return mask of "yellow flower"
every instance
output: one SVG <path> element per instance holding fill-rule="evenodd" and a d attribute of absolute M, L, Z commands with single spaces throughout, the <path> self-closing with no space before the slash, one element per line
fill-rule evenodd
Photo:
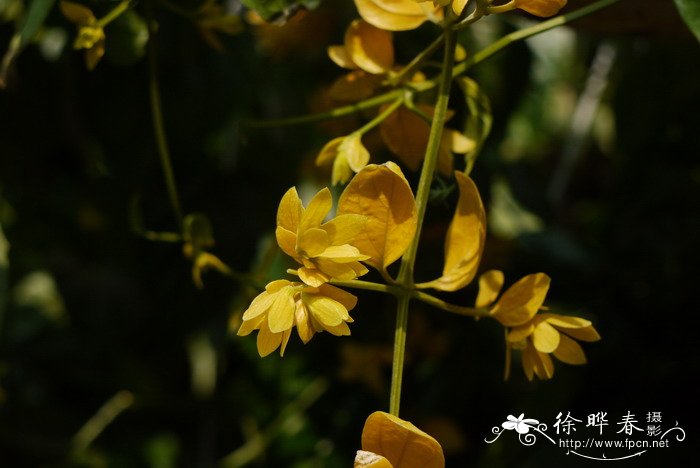
<path fill-rule="evenodd" d="M 567 0 L 511 0 L 503 5 L 493 5 L 488 8 L 489 13 L 502 13 L 516 8 L 521 9 L 535 16 L 546 17 L 552 16 L 556 14 L 567 4 Z"/>
<path fill-rule="evenodd" d="M 479 291 L 476 302 L 476 308 L 490 308 L 490 315 L 507 328 L 506 337 L 507 354 L 506 361 L 506 379 L 509 373 L 511 349 L 522 350 L 522 367 L 529 380 L 535 375 L 542 379 L 550 379 L 553 375 L 554 369 L 550 354 L 554 354 L 561 362 L 575 365 L 586 364 L 585 354 L 580 346 L 574 339 L 585 341 L 600 341 L 600 336 L 588 320 L 577 317 L 546 313 L 537 314 L 544 302 L 551 279 L 543 273 L 532 274 L 523 278 L 510 287 L 492 307 L 503 285 L 504 277 L 502 271 L 492 270 L 483 274 L 479 280 Z"/>
<path fill-rule="evenodd" d="M 354 464 L 354 468 L 444 468 L 445 462 L 443 451 L 439 443 L 432 437 L 419 429 L 411 423 L 384 412 L 378 411 L 373 413 L 367 418 L 362 434 L 362 450 L 358 451 Z"/>
<path fill-rule="evenodd" d="M 309 203 L 308 207 L 304 208 L 295 188 L 293 186 L 285 193 L 278 208 L 277 219 L 276 238 L 281 249 L 303 266 L 296 271 L 300 279 L 309 286 L 318 287 L 332 279 L 349 281 L 367 273 L 368 269 L 358 262 L 371 258 L 352 245 L 355 238 L 364 228 L 366 217 L 358 214 L 346 214 L 338 216 L 325 223 L 323 221 L 332 208 L 331 192 L 326 188 L 318 192 Z"/>
<path fill-rule="evenodd" d="M 371 74 L 383 74 L 388 72 L 394 64 L 394 51 L 391 32 L 376 27 L 363 20 L 359 19 L 353 21 L 348 27 L 345 34 L 343 45 L 330 46 L 327 51 L 331 60 L 339 66 L 351 70 L 360 69 Z"/>
<path fill-rule="evenodd" d="M 86 49 L 86 65 L 89 70 L 93 70 L 104 55 L 105 51 L 105 35 L 102 26 L 95 17 L 91 10 L 79 4 L 67 1 L 60 1 L 60 7 L 61 11 L 68 20 L 77 25 L 78 29 L 78 34 L 74 42 L 74 49 Z"/>
<path fill-rule="evenodd" d="M 356 6 L 361 17 L 369 23 L 378 28 L 390 31 L 400 31 L 416 29 L 424 22 L 429 20 L 435 22 L 441 21 L 443 17 L 443 11 L 441 7 L 435 8 L 423 3 L 417 3 L 413 0 L 355 0 Z"/>
<path fill-rule="evenodd" d="M 277 280 L 268 284 L 263 292 L 254 299 L 242 317 L 243 322 L 237 333 L 240 336 L 245 336 L 258 329 L 257 346 L 261 358 L 280 348 L 280 355 L 283 355 L 290 337 L 292 328 L 296 326 L 300 338 L 306 345 L 316 332 L 327 331 L 336 336 L 346 336 L 351 334 L 347 323 L 354 322 L 347 312 L 355 307 L 357 300 L 354 295 L 333 286 L 324 284 L 316 288 L 307 286 L 301 283 L 284 280 Z"/>
<path fill-rule="evenodd" d="M 362 135 L 358 133 L 353 133 L 346 136 L 336 138 L 332 140 L 323 147 L 316 159 L 316 166 L 322 166 L 328 164 L 332 161 L 332 184 L 334 185 L 347 183 L 354 175 L 365 167 L 369 161 L 370 157 L 369 153 L 362 143 L 361 139 Z"/>
<path fill-rule="evenodd" d="M 553 375 L 554 369 L 550 354 L 554 355 L 559 360 L 570 365 L 581 365 L 587 362 L 583 349 L 573 338 L 583 341 L 591 342 L 600 340 L 600 336 L 588 320 L 576 317 L 547 313 L 543 313 L 535 316 L 530 322 L 513 328 L 506 334 L 507 347 L 522 350 L 521 356 L 523 369 L 528 379 L 532 380 L 535 374 L 542 380 L 550 379 Z"/>
<path fill-rule="evenodd" d="M 567 4 L 567 0 L 513 0 L 516 7 L 536 16 L 547 17 L 557 14 L 561 8 L 562 8 Z"/>

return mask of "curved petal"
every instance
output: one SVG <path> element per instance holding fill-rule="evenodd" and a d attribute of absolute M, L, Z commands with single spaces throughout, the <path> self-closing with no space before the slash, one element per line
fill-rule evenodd
<path fill-rule="evenodd" d="M 303 209 L 301 200 L 298 195 L 295 187 L 291 187 L 283 196 L 280 202 L 277 213 L 277 225 L 291 232 L 296 234 L 298 229 Z"/>
<path fill-rule="evenodd" d="M 441 446 L 435 439 L 409 422 L 387 413 L 379 412 L 372 413 L 367 419 L 362 434 L 362 449 L 381 454 L 395 467 L 402 467 L 443 468 L 446 464 Z"/>
<path fill-rule="evenodd" d="M 584 352 L 580 345 L 572 339 L 562 334 L 558 347 L 553 353 L 556 358 L 565 363 L 573 365 L 581 365 L 587 362 Z"/>
<path fill-rule="evenodd" d="M 559 345 L 560 339 L 560 335 L 558 331 L 548 323 L 545 321 L 541 321 L 536 325 L 532 334 L 534 347 L 539 351 L 543 353 L 552 353 Z"/>
<path fill-rule="evenodd" d="M 544 302 L 551 280 L 545 273 L 539 273 L 526 276 L 511 286 L 501 297 L 490 314 L 505 326 L 515 326 L 523 324 L 530 320 L 537 312 Z"/>
<path fill-rule="evenodd" d="M 388 72 L 392 68 L 394 61 L 394 49 L 392 39 L 392 33 L 386 30 L 378 28 L 363 20 L 353 20 L 347 29 L 345 35 L 345 49 L 351 61 L 358 67 L 371 74 L 380 74 Z"/>
<path fill-rule="evenodd" d="M 332 197 L 329 188 L 323 188 L 311 200 L 301 216 L 297 233 L 299 234 L 312 228 L 319 228 L 325 218 L 332 208 Z"/>
<path fill-rule="evenodd" d="M 475 307 L 480 308 L 485 308 L 492 304 L 496 299 L 501 290 L 504 283 L 504 273 L 498 270 L 489 270 L 481 275 L 479 278 L 479 288 L 477 298 L 475 302 Z"/>

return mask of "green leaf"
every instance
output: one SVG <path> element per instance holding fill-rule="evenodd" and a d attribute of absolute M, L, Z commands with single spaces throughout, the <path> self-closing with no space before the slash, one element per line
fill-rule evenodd
<path fill-rule="evenodd" d="M 310 10 L 315 8 L 319 5 L 321 0 L 242 0 L 243 4 L 256 12 L 266 21 L 283 21 L 287 19 L 300 9 L 306 9 Z"/>
<path fill-rule="evenodd" d="M 700 1 L 696 0 L 674 0 L 679 12 L 689 28 L 700 41 Z"/>
<path fill-rule="evenodd" d="M 475 146 L 473 150 L 469 151 L 465 154 L 465 161 L 466 163 L 465 174 L 469 175 L 480 151 L 491 130 L 493 118 L 491 108 L 490 100 L 475 81 L 467 77 L 461 77 L 458 82 L 464 94 L 466 102 L 468 114 L 465 131 L 465 136 L 475 142 Z"/>
<path fill-rule="evenodd" d="M 48 15 L 55 1 L 56 0 L 32 0 L 30 4 L 26 15 L 19 29 L 14 35 L 11 40 L 8 49 L 3 58 L 0 70 L 0 89 L 5 88 L 7 74 L 12 64 L 16 58 L 37 33 Z"/>

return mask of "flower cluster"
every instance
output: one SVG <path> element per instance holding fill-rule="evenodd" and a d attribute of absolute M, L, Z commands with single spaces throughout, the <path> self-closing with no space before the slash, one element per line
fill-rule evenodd
<path fill-rule="evenodd" d="M 524 277 L 514 284 L 493 304 L 503 285 L 504 277 L 502 272 L 492 269 L 481 276 L 479 282 L 479 294 L 476 301 L 477 308 L 489 308 L 490 315 L 507 328 L 506 341 L 509 362 L 511 349 L 521 350 L 522 368 L 528 379 L 532 380 L 535 375 L 541 379 L 549 379 L 555 374 L 551 354 L 564 363 L 578 365 L 587 363 L 582 347 L 573 339 L 584 341 L 596 341 L 601 338 L 589 320 L 577 317 L 537 312 L 543 308 L 543 304 L 550 285 L 550 278 L 542 273 L 532 274 Z M 510 367 L 506 365 L 506 379 Z"/>
<path fill-rule="evenodd" d="M 283 280 L 277 280 L 268 284 L 263 292 L 254 299 L 243 315 L 243 322 L 237 334 L 243 337 L 258 329 L 257 348 L 261 357 L 269 355 L 280 347 L 280 355 L 284 354 L 293 327 L 296 326 L 299 337 L 306 345 L 316 332 L 326 331 L 337 336 L 351 335 L 347 323 L 354 322 L 348 312 L 355 307 L 357 300 L 355 296 L 331 285 L 323 284 L 318 287 L 311 287 L 302 283 Z"/>

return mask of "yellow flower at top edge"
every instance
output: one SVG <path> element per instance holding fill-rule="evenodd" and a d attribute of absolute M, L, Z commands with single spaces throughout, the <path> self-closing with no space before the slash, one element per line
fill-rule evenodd
<path fill-rule="evenodd" d="M 297 282 L 292 282 L 285 280 L 277 280 L 268 284 L 263 292 L 256 297 L 242 316 L 243 322 L 237 333 L 240 336 L 246 336 L 255 330 L 259 330 L 257 340 L 258 353 L 262 357 L 267 356 L 280 347 L 280 355 L 283 355 L 291 335 L 292 328 L 296 326 L 300 338 L 306 345 L 316 332 L 327 331 L 336 336 L 346 336 L 351 334 L 347 323 L 354 322 L 347 312 L 355 307 L 357 299 L 354 295 L 328 284 L 324 284 L 316 288 Z"/>
<path fill-rule="evenodd" d="M 323 223 L 325 218 L 332 208 L 331 192 L 325 187 L 315 195 L 306 208 L 304 208 L 295 188 L 291 187 L 283 196 L 278 209 L 277 218 L 276 239 L 281 249 L 303 266 L 296 271 L 303 282 L 312 287 L 318 287 L 332 279 L 348 281 L 368 273 L 368 269 L 359 262 L 370 258 L 359 251 L 352 243 L 365 226 L 366 217 L 358 214 L 343 214 Z"/>
<path fill-rule="evenodd" d="M 428 20 L 435 22 L 441 21 L 443 17 L 443 11 L 441 7 L 436 8 L 426 3 L 418 3 L 413 0 L 355 0 L 356 6 L 360 15 L 364 20 L 378 28 L 390 31 L 402 31 L 415 29 Z"/>
<path fill-rule="evenodd" d="M 559 10 L 567 4 L 567 0 L 513 0 L 514 6 L 536 16 L 545 17 L 553 16 L 559 12 Z"/>
<path fill-rule="evenodd" d="M 506 341 L 508 352 L 512 349 L 522 350 L 522 367 L 529 380 L 535 375 L 544 380 L 553 377 L 554 369 L 550 353 L 564 363 L 576 365 L 587 363 L 583 350 L 575 340 L 586 341 L 599 341 L 600 337 L 590 321 L 577 317 L 546 313 L 538 313 L 544 302 L 550 283 L 550 278 L 545 274 L 539 273 L 526 276 L 514 284 L 493 304 L 503 285 L 504 277 L 502 271 L 492 270 L 481 275 L 479 282 L 479 291 L 476 302 L 478 308 L 490 308 L 490 315 L 507 328 Z M 506 379 L 509 374 L 507 364 Z"/>
<path fill-rule="evenodd" d="M 61 11 L 68 20 L 77 25 L 78 29 L 78 33 L 74 43 L 74 49 L 86 49 L 86 65 L 89 70 L 93 70 L 104 55 L 105 51 L 105 34 L 103 29 L 90 9 L 76 3 L 67 1 L 60 1 L 60 7 Z"/>

